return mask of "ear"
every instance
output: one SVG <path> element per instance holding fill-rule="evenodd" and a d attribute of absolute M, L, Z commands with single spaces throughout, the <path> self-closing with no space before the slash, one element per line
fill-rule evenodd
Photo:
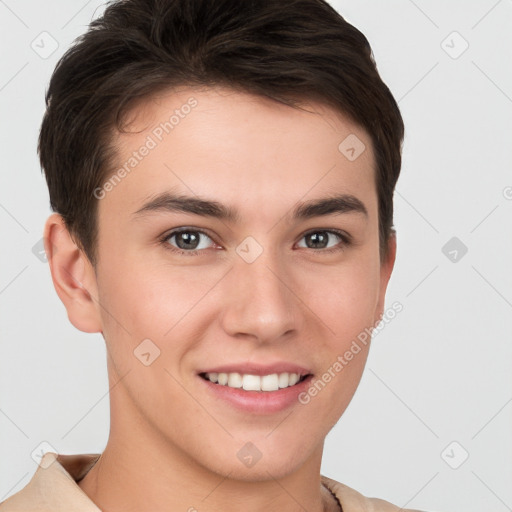
<path fill-rule="evenodd" d="M 96 277 L 94 269 L 86 255 L 74 242 L 60 214 L 52 214 L 46 221 L 44 232 L 45 249 L 55 290 L 65 307 L 70 321 L 76 328 L 84 332 L 102 332 L 102 327 L 98 301 Z"/>
<path fill-rule="evenodd" d="M 388 240 L 388 250 L 386 259 L 381 263 L 380 272 L 380 283 L 377 307 L 373 325 L 376 326 L 380 320 L 384 312 L 385 298 L 387 287 L 394 265 L 396 257 L 397 240 L 396 239 L 396 232 L 393 231 Z"/>

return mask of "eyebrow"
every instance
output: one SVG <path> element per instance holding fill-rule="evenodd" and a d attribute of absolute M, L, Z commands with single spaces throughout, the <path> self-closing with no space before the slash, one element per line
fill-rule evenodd
<path fill-rule="evenodd" d="M 137 217 L 152 212 L 183 212 L 236 223 L 241 219 L 238 211 L 214 200 L 203 199 L 197 196 L 190 196 L 168 192 L 163 192 L 151 198 L 139 209 L 132 214 Z M 291 213 L 291 219 L 306 220 L 313 217 L 348 213 L 358 213 L 368 217 L 368 212 L 363 202 L 355 196 L 348 194 L 341 194 L 296 204 Z M 290 217 L 289 213 L 286 217 Z"/>

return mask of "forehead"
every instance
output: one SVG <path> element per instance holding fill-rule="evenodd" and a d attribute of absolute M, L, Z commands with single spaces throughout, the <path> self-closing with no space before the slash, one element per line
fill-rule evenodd
<path fill-rule="evenodd" d="M 115 133 L 113 140 L 117 158 L 110 172 L 122 176 L 109 190 L 108 203 L 116 203 L 133 212 L 140 208 L 142 202 L 166 189 L 181 190 L 184 194 L 222 198 L 223 202 L 254 210 L 262 217 L 280 203 L 284 206 L 303 200 L 336 192 L 358 194 L 370 202 L 375 198 L 374 159 L 370 137 L 365 130 L 337 111 L 319 102 L 302 103 L 303 111 L 259 96 L 219 87 L 205 89 L 184 87 L 155 95 L 132 108 L 127 119 L 126 133 Z"/>

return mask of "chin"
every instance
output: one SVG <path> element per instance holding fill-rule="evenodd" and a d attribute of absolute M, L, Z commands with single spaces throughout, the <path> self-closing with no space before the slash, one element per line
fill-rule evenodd
<path fill-rule="evenodd" d="M 208 461 L 200 461 L 205 468 L 224 477 L 247 482 L 256 482 L 269 481 L 275 479 L 282 479 L 296 471 L 304 465 L 308 459 L 303 442 L 296 446 L 288 443 L 280 449 L 272 446 L 263 440 L 253 442 L 235 442 L 233 447 L 226 447 L 223 453 Z M 230 452 L 232 456 L 226 457 Z"/>
<path fill-rule="evenodd" d="M 241 464 L 231 464 L 227 465 L 220 471 L 213 471 L 224 477 L 228 477 L 232 480 L 237 480 L 247 482 L 261 482 L 266 481 L 279 480 L 291 474 L 298 469 L 301 465 L 290 464 L 290 461 L 278 461 L 274 459 L 265 461 L 261 458 L 253 467 L 245 467 Z"/>

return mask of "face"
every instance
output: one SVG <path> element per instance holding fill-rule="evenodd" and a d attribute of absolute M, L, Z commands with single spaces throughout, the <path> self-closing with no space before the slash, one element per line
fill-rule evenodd
<path fill-rule="evenodd" d="M 325 436 L 347 407 L 359 382 L 368 353 L 368 343 L 348 360 L 344 356 L 363 329 L 373 327 L 380 317 L 392 262 L 380 263 L 374 157 L 369 134 L 335 111 L 316 103 L 308 103 L 306 112 L 251 95 L 222 89 L 183 89 L 155 97 L 134 109 L 129 133 L 118 134 L 114 141 L 118 156 L 115 176 L 97 194 L 99 198 L 96 282 L 97 318 L 107 345 L 110 381 L 117 389 L 111 393 L 112 431 L 133 424 L 144 440 L 212 471 L 247 479 L 284 475 L 312 461 L 318 464 Z"/>

